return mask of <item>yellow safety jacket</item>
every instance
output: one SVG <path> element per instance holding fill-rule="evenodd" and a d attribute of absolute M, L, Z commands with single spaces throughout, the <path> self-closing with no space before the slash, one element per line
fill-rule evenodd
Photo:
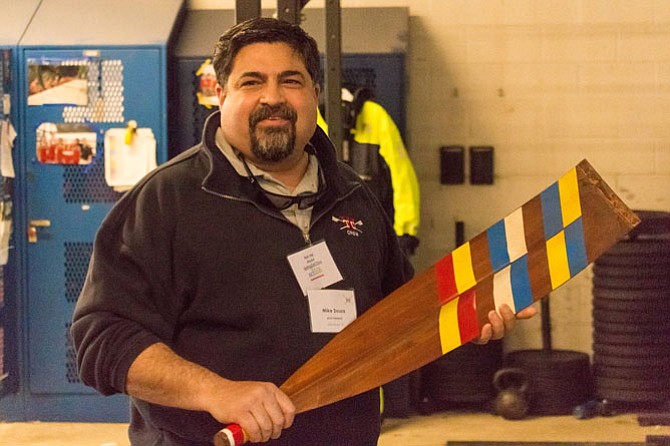
<path fill-rule="evenodd" d="M 357 116 L 355 128 L 350 129 L 355 142 L 378 147 L 378 152 L 389 167 L 393 191 L 394 223 L 395 232 L 399 237 L 405 234 L 417 236 L 420 220 L 420 207 L 419 186 L 416 174 L 399 131 L 393 120 L 386 110 L 378 103 L 368 100 L 363 105 L 360 112 Z M 328 134 L 328 126 L 319 112 L 316 123 Z"/>

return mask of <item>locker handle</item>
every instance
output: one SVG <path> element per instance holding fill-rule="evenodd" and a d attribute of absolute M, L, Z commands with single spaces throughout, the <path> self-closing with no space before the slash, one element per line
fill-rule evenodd
<path fill-rule="evenodd" d="M 51 222 L 50 220 L 42 219 L 39 219 L 35 220 L 30 220 L 29 222 L 29 226 L 34 227 L 49 227 L 51 226 Z"/>
<path fill-rule="evenodd" d="M 27 234 L 29 243 L 37 243 L 38 239 L 38 234 L 37 228 L 46 228 L 51 226 L 50 220 L 42 219 L 37 219 L 35 220 L 30 220 L 28 229 Z"/>

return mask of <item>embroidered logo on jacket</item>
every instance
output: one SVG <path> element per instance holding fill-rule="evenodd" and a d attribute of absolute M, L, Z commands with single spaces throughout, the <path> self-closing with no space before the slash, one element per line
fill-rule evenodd
<path fill-rule="evenodd" d="M 332 216 L 332 221 L 341 224 L 339 230 L 344 231 L 349 235 L 358 237 L 363 231 L 359 228 L 364 225 L 363 224 L 362 220 L 356 220 L 352 218 L 346 217 L 340 217 Z"/>

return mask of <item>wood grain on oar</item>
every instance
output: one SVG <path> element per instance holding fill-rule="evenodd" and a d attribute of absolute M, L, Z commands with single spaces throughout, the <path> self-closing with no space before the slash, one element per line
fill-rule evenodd
<path fill-rule="evenodd" d="M 488 322 L 488 313 L 506 303 L 515 313 L 541 299 L 576 275 L 636 226 L 640 220 L 615 194 L 585 159 L 538 195 L 482 233 L 460 246 L 367 311 L 349 325 L 293 374 L 281 387 L 294 403 L 299 413 L 336 402 L 382 385 L 421 367 L 478 336 L 483 325 Z M 214 438 L 217 445 L 227 445 L 220 433 Z"/>

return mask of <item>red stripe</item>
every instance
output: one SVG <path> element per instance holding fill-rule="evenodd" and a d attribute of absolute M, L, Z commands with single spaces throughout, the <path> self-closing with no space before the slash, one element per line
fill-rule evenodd
<path fill-rule="evenodd" d="M 435 265 L 435 272 L 438 291 L 438 297 L 441 304 L 445 304 L 454 298 L 458 295 L 454 273 L 453 260 L 451 254 L 449 254 L 438 261 Z"/>
<path fill-rule="evenodd" d="M 236 446 L 241 445 L 242 445 L 247 442 L 246 436 L 244 432 L 240 426 L 236 424 L 232 424 L 226 427 L 231 431 Z"/>
<path fill-rule="evenodd" d="M 461 340 L 462 344 L 466 343 L 479 336 L 479 328 L 477 320 L 476 299 L 475 287 L 466 291 L 460 295 L 458 303 L 458 321 Z"/>

